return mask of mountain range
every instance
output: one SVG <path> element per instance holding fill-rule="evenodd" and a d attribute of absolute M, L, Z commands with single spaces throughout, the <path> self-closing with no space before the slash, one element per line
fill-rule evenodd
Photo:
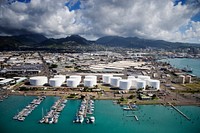
<path fill-rule="evenodd" d="M 84 38 L 78 35 L 72 35 L 65 38 L 53 39 L 55 38 L 48 38 L 40 34 L 23 34 L 25 35 L 9 36 L 0 36 L 0 50 L 21 50 L 29 48 L 34 49 L 41 49 L 39 48 L 48 49 L 64 49 L 68 48 L 68 49 L 76 47 L 90 47 L 95 44 L 96 45 L 103 46 L 108 47 L 106 46 L 113 47 L 134 48 L 149 48 L 147 47 L 156 48 L 171 49 L 183 47 L 200 47 L 200 44 L 185 43 L 175 42 L 169 42 L 161 40 L 141 39 L 143 38 L 133 37 L 128 37 L 112 36 L 108 36 L 102 37 L 98 39 L 95 41 L 91 41 Z"/>

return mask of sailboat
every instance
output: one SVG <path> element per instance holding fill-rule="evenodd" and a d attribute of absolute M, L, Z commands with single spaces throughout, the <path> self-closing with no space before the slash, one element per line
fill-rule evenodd
<path fill-rule="evenodd" d="M 42 119 L 38 122 L 43 123 L 44 123 L 45 119 L 43 116 L 44 116 L 44 112 L 42 107 Z"/>

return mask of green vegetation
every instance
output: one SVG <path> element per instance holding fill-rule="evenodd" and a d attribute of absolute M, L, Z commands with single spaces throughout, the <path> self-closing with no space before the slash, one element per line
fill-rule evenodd
<path fill-rule="evenodd" d="M 66 98 L 75 98 L 76 96 L 76 94 L 71 94 Z"/>
<path fill-rule="evenodd" d="M 56 64 L 51 64 L 52 65 L 48 67 L 51 68 L 49 69 L 56 68 L 59 66 Z"/>
<path fill-rule="evenodd" d="M 194 82 L 196 83 L 185 84 L 185 85 L 187 88 L 196 89 L 200 90 L 200 82 Z"/>
<path fill-rule="evenodd" d="M 73 66 L 65 66 L 65 68 L 73 68 Z"/>
<path fill-rule="evenodd" d="M 98 88 L 100 88 L 105 91 L 110 91 L 110 87 L 109 86 L 105 86 L 100 84 L 99 83 Z"/>
<path fill-rule="evenodd" d="M 86 92 L 91 92 L 93 90 L 91 88 L 85 87 L 84 87 L 83 91 Z"/>
<path fill-rule="evenodd" d="M 122 96 L 119 100 L 118 98 L 118 103 L 121 104 L 127 104 L 128 103 L 128 99 L 127 99 Z"/>
<path fill-rule="evenodd" d="M 154 94 L 153 93 L 152 100 L 158 99 L 156 98 L 158 97 Z"/>
<path fill-rule="evenodd" d="M 25 87 L 21 87 L 20 86 L 19 91 L 26 91 L 31 90 L 29 88 Z"/>
<path fill-rule="evenodd" d="M 128 99 L 132 99 L 136 97 L 134 95 L 130 95 L 128 98 Z"/>
<path fill-rule="evenodd" d="M 200 93 L 200 82 L 199 81 L 197 82 L 186 84 L 185 85 L 186 89 L 184 90 L 178 90 L 179 94 L 180 92 L 185 93 Z"/>

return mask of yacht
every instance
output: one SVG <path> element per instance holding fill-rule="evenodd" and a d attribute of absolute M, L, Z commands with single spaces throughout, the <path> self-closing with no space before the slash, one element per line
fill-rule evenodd
<path fill-rule="evenodd" d="M 82 123 L 83 123 L 84 119 L 83 115 L 80 115 L 79 118 L 79 122 Z"/>
<path fill-rule="evenodd" d="M 19 122 L 20 121 L 24 121 L 25 119 L 25 117 L 18 117 Z"/>
<path fill-rule="evenodd" d="M 131 110 L 131 108 L 127 106 L 128 107 L 124 107 L 123 110 Z"/>
<path fill-rule="evenodd" d="M 95 122 L 95 117 L 91 116 L 90 118 L 90 122 L 93 123 Z"/>

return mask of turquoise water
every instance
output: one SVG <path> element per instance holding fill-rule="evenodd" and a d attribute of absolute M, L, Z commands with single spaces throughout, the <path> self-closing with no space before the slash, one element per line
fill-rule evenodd
<path fill-rule="evenodd" d="M 66 105 L 60 116 L 57 124 L 39 124 L 38 122 L 42 116 L 42 108 L 47 111 L 59 97 L 48 97 L 28 116 L 24 122 L 19 122 L 11 119 L 16 114 L 18 109 L 20 110 L 36 97 L 12 96 L 0 103 L 0 131 L 3 133 L 41 133 L 47 132 L 48 133 L 78 133 L 82 132 L 93 133 L 103 133 L 101 132 L 110 133 L 171 133 L 199 133 L 200 129 L 200 107 L 194 106 L 178 106 L 178 108 L 191 118 L 191 122 L 187 120 L 173 109 L 169 107 L 165 107 L 160 105 L 139 105 L 139 111 L 131 112 L 123 111 L 119 105 L 115 105 L 109 100 L 101 100 L 95 101 L 95 113 L 94 115 L 96 119 L 95 124 L 85 124 L 87 123 L 80 124 L 76 124 L 72 122 L 78 108 L 80 104 L 80 100 L 69 100 Z M 133 117 L 126 117 L 126 115 L 137 115 L 140 121 L 136 121 Z"/>
<path fill-rule="evenodd" d="M 196 59 L 184 58 L 172 58 L 168 59 L 159 60 L 161 61 L 170 63 L 171 65 L 177 68 L 181 69 L 188 66 L 192 68 L 193 70 L 192 74 L 196 75 L 196 76 L 200 77 L 200 59 Z"/>

